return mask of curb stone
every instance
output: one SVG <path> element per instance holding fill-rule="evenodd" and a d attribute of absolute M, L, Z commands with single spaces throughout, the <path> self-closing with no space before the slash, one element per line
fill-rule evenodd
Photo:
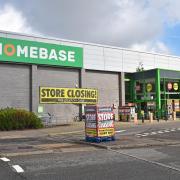
<path fill-rule="evenodd" d="M 11 157 L 20 156 L 35 155 L 45 154 L 49 154 L 55 152 L 52 150 L 42 150 L 44 151 L 41 150 L 39 151 L 26 152 L 14 153 L 4 153 L 0 154 L 0 157 Z"/>
<path fill-rule="evenodd" d="M 151 143 L 147 143 L 132 145 L 118 145 L 110 146 L 102 145 L 99 143 L 100 144 L 91 143 L 83 141 L 78 141 L 80 142 L 75 142 L 78 143 L 83 144 L 96 147 L 102 149 L 108 149 L 106 150 L 115 149 L 128 149 L 143 148 L 147 147 L 160 146 L 175 145 L 180 144 L 180 142 L 176 141 L 178 142 L 159 142 Z"/>

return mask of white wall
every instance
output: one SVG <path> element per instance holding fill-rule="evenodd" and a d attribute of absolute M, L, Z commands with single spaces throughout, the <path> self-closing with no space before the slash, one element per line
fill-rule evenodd
<path fill-rule="evenodd" d="M 84 51 L 84 68 L 86 69 L 97 70 L 107 71 L 124 72 L 135 72 L 140 62 L 142 62 L 144 66 L 145 70 L 157 68 L 176 70 L 180 70 L 180 57 L 178 57 L 167 55 L 158 54 L 142 52 L 133 51 L 128 49 L 124 49 L 116 47 L 106 46 L 95 44 L 86 43 L 64 40 L 43 38 L 25 35 L 7 32 L 0 32 L 0 37 L 5 37 L 18 39 L 22 39 L 36 41 L 65 45 L 72 46 L 82 47 Z"/>

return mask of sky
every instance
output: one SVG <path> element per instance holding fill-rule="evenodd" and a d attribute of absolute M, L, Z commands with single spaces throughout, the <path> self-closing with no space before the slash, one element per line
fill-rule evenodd
<path fill-rule="evenodd" d="M 87 42 L 102 44 L 143 51 L 153 52 L 180 56 L 180 44 L 179 46 L 180 38 L 180 0 L 0 0 L 0 30 L 10 31 L 43 36 Z"/>

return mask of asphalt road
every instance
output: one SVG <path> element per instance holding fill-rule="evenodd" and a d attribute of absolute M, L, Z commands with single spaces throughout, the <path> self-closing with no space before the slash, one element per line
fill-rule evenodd
<path fill-rule="evenodd" d="M 165 148 L 167 149 L 162 148 L 156 149 L 151 149 L 147 151 L 147 149 L 136 149 L 124 151 L 98 150 L 87 152 L 61 153 L 54 154 L 22 157 L 15 157 L 10 160 L 17 163 L 21 165 L 25 171 L 23 175 L 24 179 L 43 180 L 84 180 L 97 180 L 101 179 L 106 180 L 112 179 L 113 180 L 120 180 L 118 179 L 127 180 L 168 180 L 180 180 L 180 171 L 172 168 L 166 167 L 167 164 L 173 167 L 180 168 L 180 159 L 175 160 L 175 156 L 177 156 L 177 150 L 179 147 L 172 148 L 172 147 Z M 153 161 L 162 163 L 166 165 L 153 164 Z M 137 157 L 131 157 L 132 155 Z M 143 160 L 147 158 L 147 161 Z M 148 161 L 150 158 L 150 162 Z"/>
<path fill-rule="evenodd" d="M 0 162 L 0 180 L 22 180 L 25 178 L 20 175 L 22 174 L 18 174 L 13 170 L 11 165 L 5 162 L 1 161 Z"/>
<path fill-rule="evenodd" d="M 123 128 L 123 129 L 120 127 L 116 127 L 117 132 L 118 131 L 121 130 L 125 130 L 125 131 L 121 133 L 117 133 L 116 136 L 118 137 L 124 135 L 135 135 L 141 133 L 151 132 L 161 130 L 172 128 L 180 128 L 180 121 L 172 122 L 174 121 L 168 121 L 170 122 L 151 124 L 146 124 L 138 125 L 128 128 L 130 127 Z"/>
<path fill-rule="evenodd" d="M 101 179 L 106 180 L 121 180 L 162 180 L 180 180 L 180 144 L 176 144 L 178 145 L 142 148 L 122 149 L 111 149 L 107 150 L 99 149 L 72 149 L 68 152 L 59 152 L 48 154 L 34 155 L 10 157 L 10 162 L 8 163 L 0 161 L 0 180 L 22 179 L 35 180 L 82 180 L 97 180 Z M 179 142 L 180 136 L 180 122 L 174 123 L 160 124 L 149 126 L 143 125 L 125 129 L 126 131 L 116 134 L 119 139 L 123 136 L 136 136 L 141 139 L 175 140 Z M 23 168 L 24 172 L 19 174 L 14 172 L 11 166 L 13 164 L 19 165 Z M 67 137 L 56 137 L 57 142 L 62 140 L 61 138 L 69 140 L 73 140 L 77 137 L 72 137 L 68 135 Z M 84 136 L 78 134 L 77 139 Z M 146 136 L 137 136 L 138 134 L 144 135 Z"/>

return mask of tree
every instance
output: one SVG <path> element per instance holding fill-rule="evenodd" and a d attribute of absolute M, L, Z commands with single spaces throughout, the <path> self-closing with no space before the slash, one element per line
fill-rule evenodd
<path fill-rule="evenodd" d="M 136 67 L 136 72 L 140 72 L 144 71 L 143 63 L 141 62 L 139 62 L 139 64 L 137 68 Z"/>

